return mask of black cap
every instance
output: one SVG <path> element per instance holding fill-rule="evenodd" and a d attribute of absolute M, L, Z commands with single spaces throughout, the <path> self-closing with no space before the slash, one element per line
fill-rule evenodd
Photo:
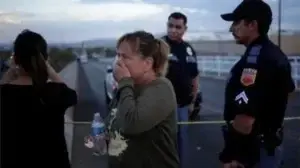
<path fill-rule="evenodd" d="M 243 0 L 243 2 L 238 5 L 235 10 L 231 13 L 222 14 L 221 17 L 223 20 L 228 21 L 238 21 L 243 19 L 256 20 L 262 20 L 260 19 L 268 20 L 272 19 L 272 12 L 270 6 L 262 0 Z"/>

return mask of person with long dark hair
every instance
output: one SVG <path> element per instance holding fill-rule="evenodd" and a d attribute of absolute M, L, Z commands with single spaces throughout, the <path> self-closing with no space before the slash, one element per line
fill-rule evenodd
<path fill-rule="evenodd" d="M 1 149 L 2 165 L 5 167 L 13 167 L 19 164 L 23 167 L 29 166 L 32 167 L 44 167 L 44 165 L 51 167 L 71 168 L 70 164 L 64 134 L 64 115 L 67 108 L 77 103 L 77 95 L 75 91 L 67 87 L 67 86 L 47 61 L 48 57 L 46 40 L 39 34 L 28 30 L 25 30 L 18 35 L 14 42 L 12 61 L 10 68 L 1 81 L 0 87 L 1 91 Z"/>

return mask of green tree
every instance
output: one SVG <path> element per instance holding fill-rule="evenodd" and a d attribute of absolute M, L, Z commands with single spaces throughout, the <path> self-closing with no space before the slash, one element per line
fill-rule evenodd
<path fill-rule="evenodd" d="M 9 50 L 3 50 L 1 51 L 0 52 L 0 58 L 1 60 L 5 60 L 9 58 L 11 56 L 12 52 Z"/>
<path fill-rule="evenodd" d="M 49 49 L 49 61 L 50 63 L 57 72 L 61 71 L 65 66 L 76 59 L 76 57 L 73 53 L 73 49 L 72 48 L 62 49 L 55 47 Z M 11 56 L 12 52 L 9 50 L 1 50 L 0 53 L 0 60 L 6 60 Z"/>
<path fill-rule="evenodd" d="M 76 57 L 73 53 L 73 50 L 69 48 L 67 49 L 51 48 L 49 51 L 49 59 L 50 63 L 57 72 L 61 71 L 65 66 L 76 59 Z"/>
<path fill-rule="evenodd" d="M 106 56 L 109 57 L 114 57 L 116 54 L 116 50 L 113 48 L 106 48 Z"/>

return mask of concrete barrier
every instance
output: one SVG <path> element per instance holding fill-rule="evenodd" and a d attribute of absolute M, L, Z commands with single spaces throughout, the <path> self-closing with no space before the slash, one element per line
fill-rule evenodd
<path fill-rule="evenodd" d="M 78 73 L 77 68 L 78 70 L 77 62 L 75 61 L 69 64 L 59 73 L 60 75 L 64 80 L 67 85 L 71 88 L 75 90 L 77 90 L 77 79 Z M 65 124 L 65 135 L 67 146 L 67 147 L 69 154 L 69 158 L 71 162 L 72 155 L 73 129 L 73 124 Z M 72 122 L 73 120 L 73 115 L 74 107 L 71 107 L 67 109 L 65 116 L 65 122 Z"/>

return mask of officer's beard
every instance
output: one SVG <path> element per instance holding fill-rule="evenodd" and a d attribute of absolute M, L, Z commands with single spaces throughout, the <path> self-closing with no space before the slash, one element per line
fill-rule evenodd
<path fill-rule="evenodd" d="M 246 31 L 247 29 L 239 27 L 236 27 L 232 32 L 232 34 L 236 42 L 236 44 L 239 44 L 247 46 L 249 42 L 250 36 L 251 35 L 249 31 Z"/>
<path fill-rule="evenodd" d="M 241 36 L 235 35 L 233 32 L 232 35 L 234 39 L 236 44 L 239 44 L 244 45 L 245 44 L 244 40 L 241 39 L 243 38 L 239 37 Z"/>
<path fill-rule="evenodd" d="M 232 34 L 235 40 L 236 44 L 244 44 L 240 38 L 240 37 L 234 34 Z"/>

